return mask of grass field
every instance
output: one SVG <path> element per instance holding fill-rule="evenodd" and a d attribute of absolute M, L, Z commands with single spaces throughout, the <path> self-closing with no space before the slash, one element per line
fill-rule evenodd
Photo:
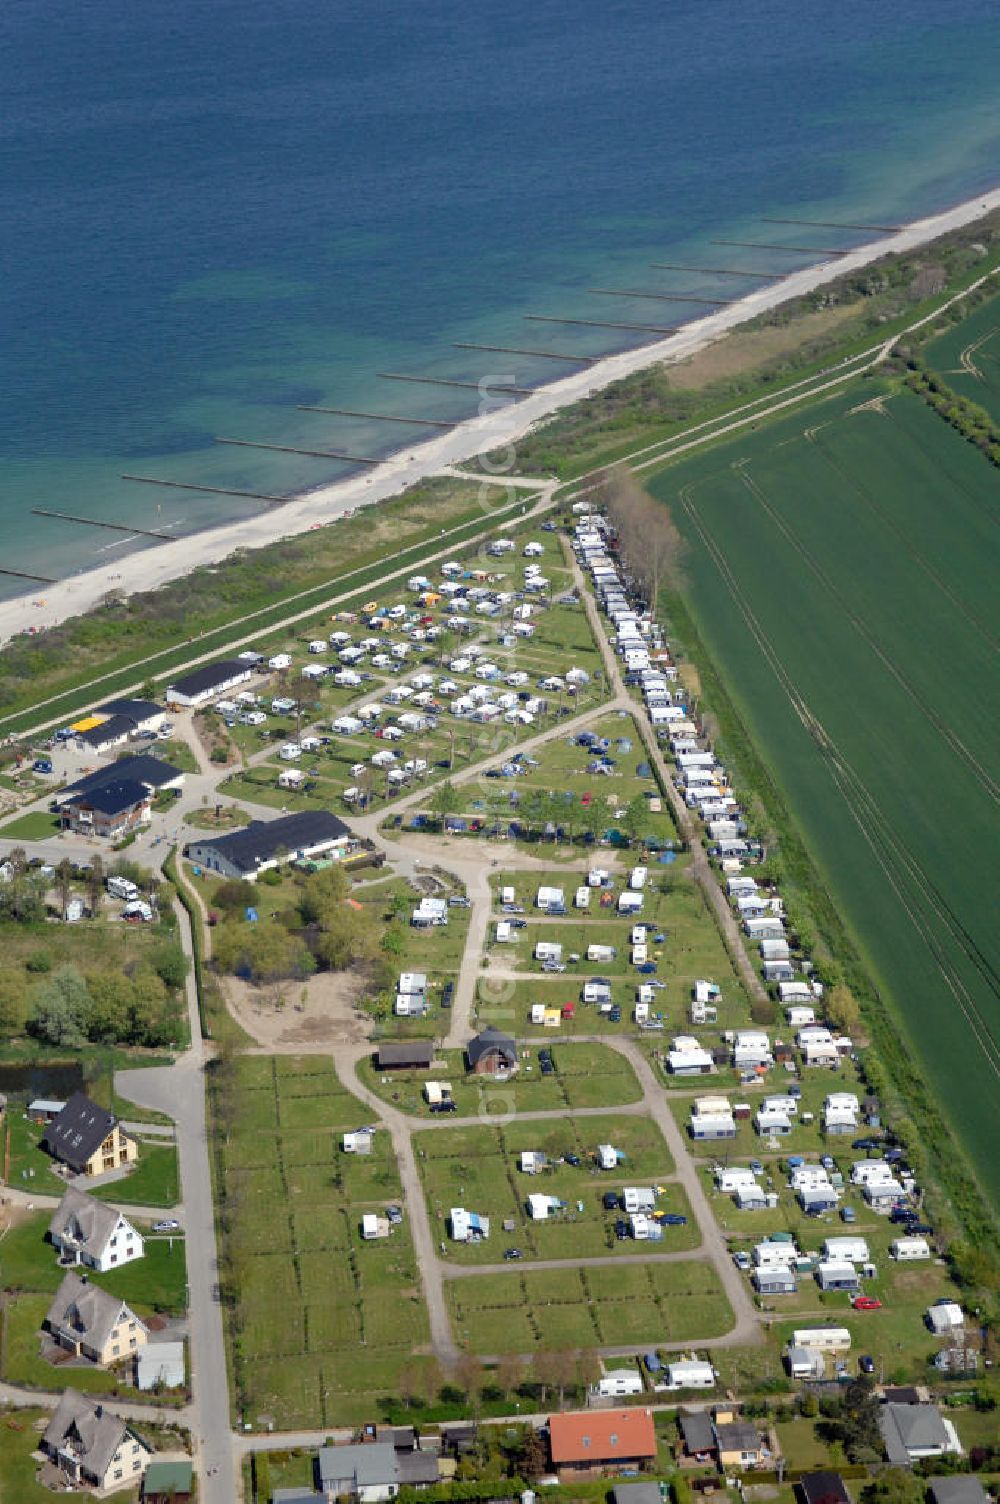
<path fill-rule="evenodd" d="M 559 1350 L 627 1344 L 650 1347 L 722 1334 L 732 1326 L 732 1314 L 711 1263 L 690 1261 L 612 1268 L 533 1272 L 529 1269 L 506 1275 L 483 1275 L 453 1280 L 447 1289 L 457 1339 L 477 1354 L 529 1353 L 544 1348 Z"/>
<path fill-rule="evenodd" d="M 360 1236 L 361 1212 L 380 1210 L 400 1197 L 399 1177 L 386 1132 L 378 1133 L 372 1156 L 361 1158 L 343 1154 L 339 1134 L 371 1118 L 362 1105 L 342 1088 L 328 1060 L 318 1057 L 241 1058 L 236 1068 L 237 1124 L 223 1139 L 221 1152 L 228 1265 L 231 1272 L 230 1332 L 239 1395 L 250 1423 L 272 1415 L 280 1426 L 353 1421 L 376 1412 L 379 1399 L 395 1393 L 399 1370 L 428 1337 L 427 1319 L 407 1225 L 398 1226 L 386 1242 L 364 1243 Z"/>
<path fill-rule="evenodd" d="M 928 364 L 959 394 L 988 410 L 995 420 L 1000 421 L 1000 297 L 994 297 L 976 310 L 959 324 L 928 344 L 925 354 Z"/>
<path fill-rule="evenodd" d="M 689 601 L 706 645 L 724 674 L 736 706 L 789 800 L 831 891 L 993 1199 L 1000 1199 L 1000 1163 L 989 1147 L 1000 1057 L 1000 938 L 991 917 L 994 876 L 989 851 L 998 834 L 991 720 L 1000 703 L 995 651 L 1000 627 L 995 571 L 1000 475 L 913 395 L 861 382 L 840 396 L 660 474 L 652 484 L 689 540 Z"/>
<path fill-rule="evenodd" d="M 504 1127 L 478 1127 L 429 1131 L 418 1136 L 416 1150 L 434 1232 L 443 1240 L 449 1257 L 458 1263 L 497 1263 L 507 1246 L 518 1246 L 527 1258 L 564 1259 L 646 1251 L 633 1241 L 616 1241 L 613 1224 L 620 1213 L 603 1209 L 602 1195 L 632 1184 L 664 1187 L 656 1205 L 661 1210 L 690 1216 L 687 1226 L 668 1226 L 653 1251 L 666 1252 L 696 1246 L 700 1238 L 683 1191 L 666 1181 L 674 1167 L 658 1128 L 645 1116 L 617 1117 L 612 1115 L 589 1118 L 568 1118 L 555 1121 L 515 1121 Z M 446 1219 L 455 1205 L 491 1217 L 491 1237 L 477 1243 L 461 1244 L 451 1241 Z M 542 1222 L 530 1219 L 525 1203 L 529 1194 L 553 1195 L 565 1203 L 565 1209 Z M 624 1164 L 614 1171 L 600 1172 L 591 1159 L 598 1143 L 610 1143 L 627 1156 Z M 519 1169 L 520 1154 L 526 1150 L 542 1152 L 553 1166 L 542 1174 L 528 1175 Z M 559 1162 L 562 1155 L 574 1152 L 584 1161 L 578 1167 Z"/>

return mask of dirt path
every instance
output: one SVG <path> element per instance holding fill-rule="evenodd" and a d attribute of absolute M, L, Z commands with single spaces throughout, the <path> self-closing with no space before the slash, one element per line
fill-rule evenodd
<path fill-rule="evenodd" d="M 366 1088 L 357 1077 L 356 1067 L 362 1051 L 342 1049 L 334 1055 L 335 1068 L 344 1088 L 366 1103 L 388 1129 L 399 1168 L 404 1200 L 409 1214 L 409 1224 L 429 1318 L 432 1349 L 444 1367 L 453 1366 L 460 1354 L 453 1337 L 433 1235 L 411 1141 L 409 1120 Z"/>

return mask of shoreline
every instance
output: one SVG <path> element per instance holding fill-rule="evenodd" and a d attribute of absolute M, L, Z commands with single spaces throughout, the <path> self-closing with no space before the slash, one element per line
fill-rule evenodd
<path fill-rule="evenodd" d="M 619 380 L 654 365 L 686 359 L 754 317 L 888 255 L 908 251 L 969 224 L 1000 207 L 1000 187 L 861 245 L 847 254 L 817 262 L 752 291 L 734 303 L 687 322 L 662 339 L 600 358 L 580 371 L 539 385 L 528 397 L 498 407 L 498 395 L 489 395 L 490 410 L 462 421 L 452 429 L 410 445 L 364 472 L 292 495 L 286 502 L 251 517 L 211 527 L 123 558 L 114 574 L 96 567 L 0 603 L 0 646 L 32 627 L 43 630 L 96 607 L 111 588 L 130 594 L 155 590 L 199 567 L 219 563 L 237 550 L 258 549 L 337 520 L 347 512 L 385 500 L 488 451 L 515 442 L 540 421 Z M 503 476 L 484 477 L 493 486 L 506 484 Z"/>

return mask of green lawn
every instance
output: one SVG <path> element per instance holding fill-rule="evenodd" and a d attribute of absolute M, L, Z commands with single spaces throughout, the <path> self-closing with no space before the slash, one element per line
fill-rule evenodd
<path fill-rule="evenodd" d="M 147 1238 L 144 1258 L 109 1273 L 87 1272 L 91 1282 L 109 1290 L 137 1307 L 170 1313 L 181 1313 L 185 1307 L 186 1276 L 183 1238 Z M 0 1239 L 0 1285 L 3 1289 L 53 1293 L 66 1273 L 58 1267 L 56 1251 L 45 1237 L 52 1214 L 46 1210 L 28 1215 Z"/>
<path fill-rule="evenodd" d="M 360 1235 L 361 1215 L 400 1201 L 402 1188 L 387 1132 L 378 1131 L 371 1156 L 348 1156 L 341 1148 L 342 1131 L 370 1120 L 372 1114 L 342 1088 L 324 1057 L 243 1057 L 236 1065 L 238 1121 L 219 1141 L 226 1252 L 236 1292 L 228 1314 L 238 1392 L 250 1419 L 273 1414 L 280 1425 L 331 1424 L 373 1413 L 394 1389 L 399 1370 L 428 1338 L 428 1324 L 407 1224 L 397 1227 L 387 1242 L 364 1242 Z"/>
<path fill-rule="evenodd" d="M 36 810 L 20 816 L 0 827 L 0 834 L 4 839 L 30 841 L 49 839 L 61 830 L 59 817 L 47 811 Z"/>
<path fill-rule="evenodd" d="M 140 1145 L 139 1157 L 135 1167 L 122 1179 L 94 1189 L 93 1194 L 99 1199 L 123 1204 L 157 1207 L 173 1207 L 178 1201 L 180 1196 L 177 1151 L 173 1145 L 145 1144 Z"/>
<path fill-rule="evenodd" d="M 101 1369 L 85 1363 L 65 1362 L 54 1365 L 41 1356 L 41 1325 L 51 1300 L 47 1295 L 23 1294 L 6 1301 L 3 1312 L 3 1344 L 4 1364 L 3 1377 L 6 1382 L 43 1390 L 59 1390 L 69 1385 L 90 1394 L 119 1395 L 134 1401 L 141 1399 L 141 1393 L 124 1376 L 128 1371 L 128 1364 L 116 1369 Z M 163 1403 L 183 1404 L 183 1395 L 179 1393 L 172 1399 L 163 1399 Z"/>
<path fill-rule="evenodd" d="M 51 1504 L 52 1492 L 36 1482 L 37 1464 L 30 1455 L 37 1446 L 40 1432 L 48 1422 L 49 1412 L 41 1410 L 19 1409 L 6 1414 L 0 1421 L 0 1497 L 12 1504 Z M 134 1487 L 106 1497 L 105 1504 L 128 1504 L 138 1496 Z M 62 1499 L 82 1501 L 94 1497 L 87 1491 L 73 1491 L 59 1495 Z"/>
<path fill-rule="evenodd" d="M 416 1152 L 435 1236 L 443 1240 L 449 1260 L 462 1264 L 498 1263 L 506 1246 L 518 1246 L 527 1259 L 564 1259 L 672 1251 L 696 1246 L 700 1239 L 684 1193 L 668 1179 L 674 1167 L 656 1126 L 646 1117 L 608 1117 L 533 1122 L 516 1119 L 502 1128 L 477 1127 L 426 1131 L 416 1141 Z M 665 1226 L 662 1242 L 644 1246 L 614 1238 L 614 1222 L 620 1213 L 603 1208 L 603 1194 L 633 1184 L 662 1187 L 657 1209 L 689 1215 L 687 1226 Z M 455 1205 L 491 1217 L 490 1239 L 461 1245 L 451 1240 L 448 1217 Z M 525 1199 L 533 1193 L 555 1196 L 565 1208 L 543 1222 L 530 1218 Z M 600 1172 L 592 1159 L 597 1143 L 610 1142 L 626 1156 L 624 1164 L 615 1172 Z M 538 1176 L 520 1170 L 520 1156 L 525 1149 L 543 1153 L 553 1167 Z M 583 1162 L 579 1167 L 558 1162 L 566 1153 L 576 1153 Z M 513 1225 L 505 1232 L 504 1220 Z"/>
<path fill-rule="evenodd" d="M 1000 1195 L 1000 1163 L 988 1148 L 996 1058 L 996 1011 L 989 974 L 1000 966 L 1000 937 L 992 920 L 990 849 L 998 834 L 989 705 L 999 694 L 995 650 L 1000 621 L 992 560 L 1000 502 L 1000 474 L 915 396 L 863 381 L 841 395 L 662 472 L 652 483 L 688 539 L 689 602 L 700 631 L 768 765 L 777 776 L 841 913 L 852 928 L 931 1085 L 945 1105 L 985 1186 Z M 888 398 L 883 409 L 857 405 L 875 396 Z"/>
<path fill-rule="evenodd" d="M 477 1354 L 529 1353 L 544 1349 L 563 1350 L 632 1343 L 645 1348 L 722 1334 L 732 1326 L 732 1314 L 710 1263 L 692 1261 L 606 1269 L 574 1270 L 569 1265 L 564 1273 L 511 1270 L 510 1274 L 476 1276 L 449 1281 L 447 1292 L 457 1340 Z"/>
<path fill-rule="evenodd" d="M 404 1112 L 433 1122 L 422 1090 L 427 1079 L 449 1080 L 460 1117 L 514 1107 L 519 1112 L 557 1110 L 561 1108 L 622 1106 L 638 1100 L 641 1091 L 629 1064 L 618 1053 L 599 1045 L 562 1044 L 557 1040 L 547 1042 L 553 1051 L 554 1074 L 543 1077 L 538 1064 L 536 1048 L 523 1050 L 519 1074 L 508 1082 L 468 1074 L 462 1051 L 438 1051 L 439 1068 L 430 1073 L 419 1071 L 376 1072 L 372 1059 L 361 1061 L 358 1077 L 381 1097 Z"/>

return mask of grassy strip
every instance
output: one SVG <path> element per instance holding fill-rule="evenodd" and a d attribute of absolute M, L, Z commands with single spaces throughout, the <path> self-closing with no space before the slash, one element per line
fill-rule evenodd
<path fill-rule="evenodd" d="M 218 983 L 208 968 L 200 908 L 183 875 L 177 860 L 176 846 L 163 864 L 163 873 L 173 885 L 179 900 L 189 918 L 200 1027 L 204 1040 L 212 1039 L 227 1047 L 240 1046 L 248 1042 L 247 1037 L 232 1018 L 219 991 Z"/>
<path fill-rule="evenodd" d="M 673 632 L 698 670 L 703 698 L 719 728 L 718 747 L 757 823 L 779 853 L 772 863 L 790 906 L 806 909 L 817 936 L 817 957 L 830 984 L 844 980 L 860 1004 L 872 1047 L 865 1052 L 863 1072 L 880 1097 L 921 1183 L 934 1179 L 951 1205 L 942 1205 L 942 1197 L 931 1195 L 929 1208 L 940 1231 L 949 1239 L 966 1239 L 977 1255 L 970 1259 L 962 1242 L 954 1242 L 951 1251 L 958 1277 L 968 1284 L 996 1282 L 998 1270 L 984 1270 L 983 1258 L 994 1265 L 998 1220 L 982 1194 L 945 1119 L 917 1069 L 886 999 L 880 994 L 862 952 L 846 928 L 834 900 L 806 848 L 778 784 L 762 760 L 701 639 L 695 621 L 682 598 L 673 594 L 666 605 Z"/>

